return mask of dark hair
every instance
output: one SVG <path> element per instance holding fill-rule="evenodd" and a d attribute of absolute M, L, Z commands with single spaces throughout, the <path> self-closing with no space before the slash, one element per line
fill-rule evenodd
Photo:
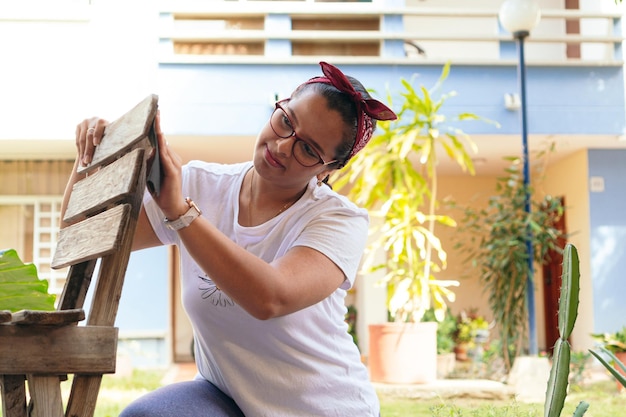
<path fill-rule="evenodd" d="M 328 108 L 339 112 L 345 124 L 349 129 L 344 134 L 342 141 L 337 147 L 335 158 L 338 161 L 330 165 L 337 169 L 341 168 L 348 162 L 349 156 L 356 140 L 358 119 L 356 104 L 348 95 L 340 91 L 330 84 L 322 82 L 313 82 L 300 85 L 292 94 L 292 98 L 299 96 L 303 91 L 312 90 L 327 99 Z M 350 76 L 346 76 L 356 90 L 365 98 L 372 98 L 364 86 L 356 79 Z M 376 126 L 376 120 L 372 119 L 373 126 L 374 130 Z"/>

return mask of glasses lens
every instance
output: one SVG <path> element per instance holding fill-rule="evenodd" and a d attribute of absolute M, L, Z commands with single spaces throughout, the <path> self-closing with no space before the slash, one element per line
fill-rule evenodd
<path fill-rule="evenodd" d="M 307 143 L 300 139 L 296 139 L 293 146 L 293 154 L 297 161 L 304 166 L 309 167 L 313 166 L 321 162 L 321 158 L 315 149 L 314 149 Z"/>
<path fill-rule="evenodd" d="M 281 107 L 276 107 L 276 108 L 270 119 L 270 125 L 276 135 L 282 138 L 287 138 L 293 135 L 294 131 L 288 118 L 286 114 Z"/>
<path fill-rule="evenodd" d="M 318 152 L 306 142 L 296 137 L 295 136 L 295 131 L 289 118 L 286 113 L 278 103 L 270 119 L 270 125 L 275 134 L 282 138 L 288 138 L 294 135 L 294 141 L 292 151 L 294 157 L 300 164 L 306 167 L 311 167 L 320 163 L 324 163 Z"/>

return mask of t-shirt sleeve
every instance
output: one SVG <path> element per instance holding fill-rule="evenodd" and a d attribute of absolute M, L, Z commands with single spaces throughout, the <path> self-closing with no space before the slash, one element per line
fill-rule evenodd
<path fill-rule="evenodd" d="M 324 254 L 342 270 L 346 279 L 341 288 L 347 290 L 353 286 L 367 242 L 369 219 L 367 212 L 363 209 L 347 207 L 337 208 L 326 208 L 309 223 L 295 242 L 295 246 L 305 246 L 310 247 Z"/>
<path fill-rule="evenodd" d="M 177 233 L 171 230 L 166 227 L 163 221 L 163 215 L 160 209 L 148 191 L 146 191 L 144 195 L 143 202 L 145 210 L 151 225 L 158 239 L 165 245 L 178 244 Z"/>

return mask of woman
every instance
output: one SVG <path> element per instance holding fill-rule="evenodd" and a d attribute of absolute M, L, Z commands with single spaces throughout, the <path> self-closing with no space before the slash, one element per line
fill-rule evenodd
<path fill-rule="evenodd" d="M 332 171 L 342 166 L 370 140 L 376 121 L 396 119 L 395 114 L 383 104 L 371 98 L 361 84 L 332 65 L 321 62 L 324 76 L 312 78 L 297 88 L 289 99 L 278 102 L 270 119 L 258 135 L 252 162 L 226 165 L 193 161 L 181 168 L 180 160 L 167 146 L 157 115 L 156 128 L 164 177 L 159 196 L 146 193 L 132 249 L 175 244 L 180 248 L 183 303 L 194 328 L 195 358 L 199 373 L 195 380 L 161 388 L 135 401 L 122 413 L 122 417 L 139 416 L 379 416 L 379 402 L 344 321 L 346 292 L 353 284 L 366 241 L 368 226 L 368 214 L 323 184 Z M 78 161 L 89 164 L 94 147 L 101 141 L 106 121 L 89 118 L 77 126 Z"/>

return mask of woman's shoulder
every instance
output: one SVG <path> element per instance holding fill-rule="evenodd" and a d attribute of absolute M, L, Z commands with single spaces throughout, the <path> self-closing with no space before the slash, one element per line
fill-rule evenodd
<path fill-rule="evenodd" d="M 312 199 L 318 207 L 324 207 L 330 211 L 340 215 L 355 216 L 362 217 L 368 220 L 368 214 L 367 210 L 357 205 L 345 196 L 332 189 L 327 185 L 320 185 L 322 186 L 312 185 Z"/>

